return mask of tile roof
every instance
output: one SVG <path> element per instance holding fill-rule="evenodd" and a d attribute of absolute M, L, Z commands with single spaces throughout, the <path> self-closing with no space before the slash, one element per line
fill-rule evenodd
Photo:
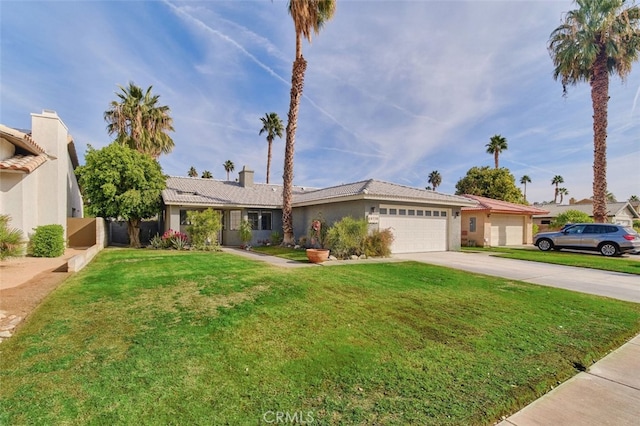
<path fill-rule="evenodd" d="M 7 170 L 11 171 L 31 173 L 41 165 L 47 161 L 47 157 L 44 153 L 39 155 L 16 155 L 10 158 L 0 161 L 0 170 Z"/>
<path fill-rule="evenodd" d="M 32 137 L 27 133 L 8 127 L 4 125 L 0 124 L 0 137 L 6 140 L 16 146 L 24 150 L 36 155 L 43 154 L 45 153 L 45 149 L 38 145 Z"/>
<path fill-rule="evenodd" d="M 244 187 L 238 182 L 186 177 L 168 177 L 167 182 L 167 188 L 161 192 L 165 204 L 171 205 L 180 205 L 227 206 L 249 207 L 282 208 L 282 185 L 276 185 L 256 183 L 249 187 Z M 293 191 L 294 195 L 304 190 L 300 187 L 294 187 Z"/>
<path fill-rule="evenodd" d="M 522 205 L 480 196 L 466 194 L 463 196 L 477 202 L 477 205 L 472 207 L 463 207 L 461 211 L 489 211 L 497 213 L 516 214 L 523 214 L 536 215 L 547 214 L 548 210 L 526 205 Z"/>
<path fill-rule="evenodd" d="M 593 204 L 571 204 L 567 205 L 551 204 L 542 205 L 549 212 L 546 214 L 537 214 L 533 217 L 555 217 L 562 213 L 566 212 L 568 210 L 577 210 L 592 216 L 593 214 Z M 628 201 L 623 202 L 607 203 L 607 211 L 609 216 L 614 216 L 619 214 L 623 210 L 627 208 L 634 217 L 639 217 L 638 213 L 632 207 Z"/>
<path fill-rule="evenodd" d="M 236 206 L 275 208 L 282 208 L 282 185 L 273 185 L 254 183 L 253 187 L 243 187 L 237 182 L 221 181 L 209 179 L 182 177 L 168 177 L 167 182 L 167 188 L 161 193 L 165 204 L 172 205 L 180 204 L 187 205 Z M 414 188 L 370 179 L 370 180 L 346 184 L 320 189 L 304 187 L 294 187 L 292 203 L 294 207 L 331 202 L 337 202 L 352 199 L 370 199 L 405 202 L 414 202 L 460 206 L 473 206 L 475 202 L 463 197 Z"/>
<path fill-rule="evenodd" d="M 370 179 L 368 180 L 309 191 L 295 195 L 293 201 L 293 205 L 297 206 L 311 204 L 318 204 L 322 202 L 336 202 L 348 199 L 373 199 L 390 201 L 430 203 L 435 203 L 447 205 L 464 206 L 470 206 L 476 203 L 463 197 L 439 193 L 434 191 L 405 186 L 387 182 Z"/>

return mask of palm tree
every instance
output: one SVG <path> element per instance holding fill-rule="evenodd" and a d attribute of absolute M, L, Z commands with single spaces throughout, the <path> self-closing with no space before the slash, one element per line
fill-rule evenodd
<path fill-rule="evenodd" d="M 429 175 L 428 179 L 428 183 L 430 183 L 434 191 L 435 191 L 440 184 L 441 184 L 442 180 L 440 173 L 436 170 L 433 170 Z"/>
<path fill-rule="evenodd" d="M 152 85 L 145 92 L 131 81 L 127 88 L 120 86 L 121 92 L 115 92 L 120 101 L 111 101 L 109 110 L 104 113 L 104 119 L 108 122 L 107 129 L 109 135 L 116 134 L 116 142 L 156 158 L 161 154 L 170 153 L 174 147 L 174 142 L 167 132 L 174 131 L 169 106 L 158 106 L 159 95 L 151 95 Z"/>
<path fill-rule="evenodd" d="M 203 172 L 201 177 L 203 178 L 212 179 L 213 177 L 212 173 L 209 171 L 207 170 L 203 171 Z"/>
<path fill-rule="evenodd" d="M 191 166 L 188 172 L 188 176 L 191 177 L 197 177 L 198 175 L 198 173 L 195 167 Z"/>
<path fill-rule="evenodd" d="M 526 187 L 527 183 L 531 183 L 532 182 L 530 177 L 527 175 L 521 176 L 520 183 L 524 185 L 524 198 L 525 202 L 527 201 L 526 196 Z"/>
<path fill-rule="evenodd" d="M 559 184 L 564 183 L 563 177 L 559 175 L 557 175 L 553 177 L 552 182 L 551 180 L 552 185 L 555 185 L 554 198 L 554 205 L 557 201 L 557 197 L 559 193 L 559 187 L 558 189 Z"/>
<path fill-rule="evenodd" d="M 631 70 L 632 65 L 640 56 L 640 7 L 622 0 L 576 0 L 578 9 L 567 12 L 563 23 L 551 33 L 548 48 L 555 67 L 553 79 L 561 78 L 565 96 L 569 85 L 575 85 L 582 81 L 590 83 L 593 112 L 594 146 L 593 215 L 595 222 L 607 222 L 606 194 L 607 190 L 606 173 L 606 149 L 609 90 L 609 75 L 618 75 L 624 80 Z"/>
<path fill-rule="evenodd" d="M 224 168 L 227 174 L 227 181 L 229 181 L 229 173 L 233 171 L 234 171 L 235 167 L 233 162 L 231 160 L 227 160 L 223 165 Z"/>
<path fill-rule="evenodd" d="M 266 183 L 269 184 L 270 178 L 270 169 L 272 154 L 272 144 L 273 140 L 276 136 L 282 138 L 284 129 L 282 120 L 279 117 L 274 111 L 260 118 L 263 126 L 259 132 L 259 136 L 267 132 L 268 152 L 266 175 Z"/>
<path fill-rule="evenodd" d="M 288 10 L 293 20 L 296 37 L 295 59 L 293 63 L 292 76 L 292 84 L 290 94 L 290 102 L 286 132 L 285 154 L 283 180 L 283 245 L 294 243 L 292 208 L 292 195 L 295 135 L 297 126 L 298 112 L 303 89 L 304 79 L 307 64 L 302 54 L 302 37 L 306 38 L 311 43 L 311 32 L 318 34 L 324 25 L 334 14 L 336 4 L 335 0 L 288 0 Z"/>
<path fill-rule="evenodd" d="M 498 169 L 499 167 L 499 154 L 508 148 L 507 139 L 498 134 L 497 134 L 490 138 L 490 143 L 486 144 L 487 149 L 486 152 L 494 155 L 495 168 Z"/>
<path fill-rule="evenodd" d="M 607 191 L 606 196 L 606 201 L 612 203 L 618 202 L 615 196 L 612 192 Z"/>
<path fill-rule="evenodd" d="M 564 196 L 569 194 L 568 190 L 566 188 L 562 187 L 558 189 L 558 195 L 560 195 L 560 203 L 558 204 L 562 204 Z"/>
<path fill-rule="evenodd" d="M 636 202 L 640 201 L 640 199 L 637 195 L 633 195 L 627 200 L 630 202 Z"/>

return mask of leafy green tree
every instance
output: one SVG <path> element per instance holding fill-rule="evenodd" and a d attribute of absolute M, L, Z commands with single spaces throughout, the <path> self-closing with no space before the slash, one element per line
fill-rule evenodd
<path fill-rule="evenodd" d="M 218 234 L 222 227 L 220 213 L 210 208 L 203 211 L 187 211 L 187 219 L 190 224 L 186 229 L 190 239 L 192 247 L 201 250 L 217 249 L 219 245 L 218 238 Z"/>
<path fill-rule="evenodd" d="M 23 255 L 25 242 L 23 240 L 23 234 L 21 230 L 16 228 L 12 228 L 8 225 L 12 218 L 8 215 L 0 214 L 0 260 L 4 260 L 13 257 L 18 257 Z"/>
<path fill-rule="evenodd" d="M 211 172 L 207 170 L 203 171 L 201 178 L 212 179 L 213 177 L 213 176 Z"/>
<path fill-rule="evenodd" d="M 197 177 L 198 175 L 198 173 L 195 167 L 191 166 L 188 172 L 188 176 L 191 177 Z"/>
<path fill-rule="evenodd" d="M 578 210 L 571 209 L 564 212 L 560 214 L 554 219 L 550 225 L 553 228 L 562 228 L 565 224 L 580 223 L 590 223 L 595 222 L 588 214 Z"/>
<path fill-rule="evenodd" d="M 555 176 L 554 176 L 551 182 L 552 185 L 555 185 L 554 198 L 554 204 L 557 203 L 557 198 L 559 194 L 559 184 L 564 183 L 564 180 L 562 176 L 558 175 L 557 175 Z"/>
<path fill-rule="evenodd" d="M 566 96 L 568 85 L 575 85 L 580 82 L 588 82 L 591 87 L 591 96 L 593 112 L 594 145 L 593 186 L 593 214 L 596 222 L 607 222 L 606 194 L 607 190 L 606 173 L 606 146 L 608 119 L 609 81 L 610 75 L 618 75 L 624 80 L 631 70 L 633 64 L 640 57 L 640 8 L 633 2 L 622 0 L 576 0 L 578 9 L 567 12 L 563 23 L 551 33 L 548 48 L 555 68 L 554 79 L 561 78 L 564 93 Z"/>
<path fill-rule="evenodd" d="M 490 138 L 490 142 L 484 146 L 488 147 L 487 148 L 486 152 L 494 155 L 494 160 L 496 170 L 499 168 L 499 156 L 501 152 L 507 150 L 508 146 L 507 140 L 502 135 L 497 134 Z"/>
<path fill-rule="evenodd" d="M 440 184 L 441 184 L 442 180 L 440 173 L 439 173 L 436 169 L 429 174 L 428 181 L 433 189 L 435 191 Z"/>
<path fill-rule="evenodd" d="M 108 122 L 107 129 L 109 135 L 116 134 L 116 142 L 156 158 L 161 154 L 170 153 L 174 147 L 174 142 L 167 132 L 174 131 L 169 106 L 158 106 L 159 95 L 151 95 L 152 85 L 145 92 L 131 81 L 127 88 L 120 86 L 121 92 L 116 94 L 120 100 L 110 102 L 110 109 L 104 113 L 104 119 Z"/>
<path fill-rule="evenodd" d="M 466 176 L 458 181 L 456 185 L 456 194 L 461 195 L 465 194 L 482 196 L 498 200 L 516 203 L 523 203 L 524 199 L 522 193 L 515 183 L 515 178 L 507 168 L 492 169 L 486 165 L 482 167 L 473 167 L 468 171 Z"/>
<path fill-rule="evenodd" d="M 336 4 L 335 0 L 288 0 L 288 10 L 293 20 L 296 38 L 295 58 L 292 71 L 292 82 L 290 94 L 290 102 L 286 132 L 285 153 L 283 179 L 283 245 L 290 245 L 294 243 L 292 208 L 292 198 L 295 136 L 297 125 L 299 107 L 302 94 L 307 63 L 302 54 L 302 37 L 306 38 L 311 43 L 311 32 L 318 33 L 327 21 L 331 19 L 335 11 Z"/>
<path fill-rule="evenodd" d="M 268 153 L 266 175 L 266 183 L 269 184 L 270 178 L 270 169 L 272 154 L 272 142 L 276 136 L 282 138 L 284 129 L 282 120 L 279 117 L 277 113 L 271 112 L 260 118 L 263 126 L 259 132 L 259 136 L 265 133 L 267 134 L 266 138 L 268 143 Z"/>
<path fill-rule="evenodd" d="M 527 175 L 523 175 L 520 180 L 520 184 L 523 184 L 524 186 L 524 191 L 523 191 L 525 203 L 527 201 L 526 196 L 526 189 L 527 183 L 531 183 L 532 182 L 530 177 Z"/>
<path fill-rule="evenodd" d="M 234 163 L 230 160 L 227 160 L 224 164 L 223 162 L 223 166 L 227 174 L 227 181 L 229 181 L 229 173 L 233 171 L 234 171 L 235 167 Z"/>
<path fill-rule="evenodd" d="M 150 218 L 159 213 L 161 205 L 160 200 L 161 192 L 166 186 L 166 179 L 158 162 L 149 156 L 113 142 L 104 148 L 97 150 L 90 146 L 85 156 L 85 165 L 77 167 L 75 171 L 84 196 L 88 203 L 87 207 L 90 214 L 106 218 L 121 218 L 128 221 L 128 234 L 131 247 L 140 247 L 139 224 L 141 219 Z"/>
<path fill-rule="evenodd" d="M 249 222 L 249 221 L 245 219 L 241 221 L 239 228 L 239 232 L 240 238 L 244 246 L 246 246 L 251 242 L 252 238 L 252 227 L 251 222 Z"/>

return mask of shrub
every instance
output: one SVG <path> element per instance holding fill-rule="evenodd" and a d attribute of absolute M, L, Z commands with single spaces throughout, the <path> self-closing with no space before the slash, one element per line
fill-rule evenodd
<path fill-rule="evenodd" d="M 154 249 L 160 249 L 164 248 L 164 242 L 162 238 L 159 234 L 156 234 L 155 236 L 150 239 L 150 247 Z"/>
<path fill-rule="evenodd" d="M 204 250 L 217 249 L 219 245 L 218 238 L 218 234 L 222 226 L 221 222 L 220 213 L 209 208 L 203 211 L 187 211 L 187 219 L 190 224 L 187 229 L 193 248 L 200 250 Z"/>
<path fill-rule="evenodd" d="M 21 230 L 9 227 L 9 223 L 12 218 L 8 215 L 0 215 L 0 260 L 4 260 L 8 258 L 22 256 L 24 247 L 23 234 Z"/>
<path fill-rule="evenodd" d="M 532 235 L 536 235 L 539 231 L 539 227 L 536 223 L 532 224 Z"/>
<path fill-rule="evenodd" d="M 239 231 L 241 240 L 244 246 L 248 245 L 251 241 L 252 237 L 252 228 L 251 223 L 247 220 L 243 220 L 240 224 Z"/>
<path fill-rule="evenodd" d="M 63 255 L 65 250 L 64 231 L 62 225 L 56 224 L 45 225 L 34 228 L 35 232 L 31 237 L 28 247 L 28 254 L 35 257 L 58 257 Z"/>
<path fill-rule="evenodd" d="M 364 239 L 364 253 L 369 257 L 387 257 L 391 255 L 391 245 L 394 239 L 393 235 L 390 229 L 388 228 L 381 231 L 376 229 Z"/>
<path fill-rule="evenodd" d="M 593 223 L 593 219 L 587 214 L 578 210 L 572 210 L 568 210 L 558 215 L 552 222 L 550 226 L 558 229 L 569 223 Z"/>
<path fill-rule="evenodd" d="M 185 249 L 188 242 L 188 236 L 181 232 L 170 229 L 165 232 L 161 238 L 162 242 L 162 248 L 182 250 Z"/>
<path fill-rule="evenodd" d="M 270 243 L 273 245 L 278 245 L 282 243 L 283 239 L 280 233 L 276 231 L 273 231 L 271 234 L 270 239 Z"/>
<path fill-rule="evenodd" d="M 633 228 L 638 232 L 640 232 L 640 220 L 633 220 Z"/>
<path fill-rule="evenodd" d="M 325 248 L 325 246 L 327 239 L 328 228 L 326 223 L 322 217 L 322 213 L 319 213 L 317 217 L 312 221 L 310 226 L 308 239 L 309 243 L 309 248 Z"/>
<path fill-rule="evenodd" d="M 343 259 L 347 258 L 352 255 L 358 256 L 364 253 L 364 242 L 367 236 L 368 230 L 368 224 L 366 219 L 362 219 L 358 220 L 351 217 L 345 217 L 337 222 L 328 230 L 327 237 L 327 246 L 331 249 L 331 253 L 338 258 Z"/>

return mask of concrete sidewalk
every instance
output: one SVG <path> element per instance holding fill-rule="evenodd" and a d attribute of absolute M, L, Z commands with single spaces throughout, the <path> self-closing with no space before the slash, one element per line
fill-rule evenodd
<path fill-rule="evenodd" d="M 499 426 L 560 425 L 576 426 L 605 425 L 627 426 L 640 425 L 640 334 L 587 369 L 568 380 L 518 412 L 500 422 Z M 484 253 L 437 252 L 427 253 L 398 254 L 385 261 L 398 261 L 409 260 L 440 265 L 466 271 L 517 280 L 634 302 L 640 304 L 640 277 L 627 274 L 500 258 Z M 319 266 L 312 264 L 302 263 L 235 249 L 224 250 L 281 266 L 292 267 Z"/>

